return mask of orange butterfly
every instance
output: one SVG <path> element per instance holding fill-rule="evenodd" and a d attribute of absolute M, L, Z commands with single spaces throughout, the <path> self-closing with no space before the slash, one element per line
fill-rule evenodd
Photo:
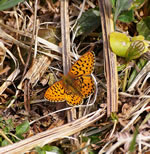
<path fill-rule="evenodd" d="M 80 57 L 73 65 L 67 75 L 63 76 L 62 80 L 59 81 L 54 83 L 53 85 L 49 87 L 45 93 L 44 97 L 48 100 L 52 102 L 58 102 L 67 101 L 68 104 L 72 106 L 82 104 L 84 98 L 86 98 L 92 94 L 95 90 L 95 85 L 92 77 L 91 74 L 93 71 L 94 70 L 95 58 L 94 52 L 89 51 Z"/>

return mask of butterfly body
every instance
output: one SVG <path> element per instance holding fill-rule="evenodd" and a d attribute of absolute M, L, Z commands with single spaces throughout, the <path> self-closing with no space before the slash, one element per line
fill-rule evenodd
<path fill-rule="evenodd" d="M 55 83 L 47 89 L 46 93 L 45 94 L 45 98 L 52 102 L 61 102 L 66 100 L 69 105 L 73 106 L 82 104 L 83 100 L 83 99 L 87 97 L 93 93 L 95 89 L 95 85 L 92 77 L 91 74 L 93 71 L 95 62 L 95 58 L 94 53 L 89 51 L 89 52 L 86 53 L 77 60 L 71 68 L 67 75 L 64 75 L 61 80 Z"/>
<path fill-rule="evenodd" d="M 70 91 L 77 95 L 81 96 L 82 98 L 82 95 L 80 91 L 81 91 L 80 85 L 76 82 L 78 80 L 75 78 L 73 78 L 69 76 L 69 74 L 65 76 L 63 76 L 62 82 L 63 80 L 63 84 L 65 91 Z"/>

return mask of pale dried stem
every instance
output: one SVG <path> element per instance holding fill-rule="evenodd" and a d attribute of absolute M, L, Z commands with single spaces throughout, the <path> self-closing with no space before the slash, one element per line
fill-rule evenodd
<path fill-rule="evenodd" d="M 69 71 L 71 67 L 71 62 L 70 45 L 70 29 L 69 16 L 68 11 L 69 13 L 69 6 L 68 8 L 69 2 L 69 0 L 62 0 L 61 3 L 61 29 L 62 45 L 62 50 L 63 66 L 63 71 L 65 76 Z M 67 112 L 67 114 L 68 122 L 72 121 L 76 119 L 76 110 L 77 109 L 73 108 Z M 72 142 L 73 145 L 75 143 L 78 148 L 79 143 L 76 140 L 74 143 Z"/>
<path fill-rule="evenodd" d="M 34 48 L 34 54 L 33 59 L 35 59 L 37 55 L 37 41 L 38 43 L 37 39 L 39 27 L 38 24 L 37 16 L 37 12 L 38 0 L 36 0 L 35 3 L 34 17 L 34 25 L 33 32 L 33 36 L 35 36 L 34 41 L 35 39 L 35 41 L 34 45 L 35 43 Z"/>
<path fill-rule="evenodd" d="M 110 33 L 114 31 L 113 21 L 111 9 L 112 9 L 111 5 L 110 0 L 107 0 L 103 1 L 99 0 L 99 6 L 100 10 L 102 27 L 103 37 L 103 47 L 105 62 L 105 67 L 107 86 L 107 115 L 110 116 L 112 112 L 117 112 L 118 110 L 118 79 L 117 68 L 116 55 L 111 51 L 109 43 L 109 37 Z"/>
<path fill-rule="evenodd" d="M 53 142 L 64 138 L 68 136 L 70 136 L 86 128 L 92 124 L 93 123 L 102 118 L 105 114 L 105 110 L 100 109 L 98 110 L 72 122 L 59 127 L 54 128 L 38 134 L 34 136 L 21 141 L 12 145 L 7 146 L 2 148 L 0 148 L 0 153 L 3 154 L 7 154 L 7 153 L 11 154 L 22 153 L 31 149 L 37 146 L 42 146 L 48 143 L 52 143 Z"/>

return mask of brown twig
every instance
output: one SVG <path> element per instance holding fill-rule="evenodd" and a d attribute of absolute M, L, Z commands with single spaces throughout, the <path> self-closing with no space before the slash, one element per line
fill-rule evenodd
<path fill-rule="evenodd" d="M 29 84 L 30 84 L 29 80 L 25 80 L 24 83 L 24 102 L 25 110 L 28 112 L 30 112 L 30 88 Z"/>

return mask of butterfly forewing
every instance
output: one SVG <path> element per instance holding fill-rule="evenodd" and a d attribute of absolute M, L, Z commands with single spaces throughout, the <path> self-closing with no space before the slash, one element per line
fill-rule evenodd
<path fill-rule="evenodd" d="M 77 60 L 73 65 L 68 74 L 71 76 L 79 77 L 80 76 L 84 75 L 88 75 L 92 73 L 94 68 L 95 61 L 95 57 L 94 52 L 90 52 L 90 51 L 86 53 Z"/>
<path fill-rule="evenodd" d="M 49 87 L 45 93 L 44 97 L 48 100 L 52 102 L 58 102 L 65 101 L 65 92 L 63 87 L 62 80 L 59 81 L 55 83 L 51 86 Z"/>

